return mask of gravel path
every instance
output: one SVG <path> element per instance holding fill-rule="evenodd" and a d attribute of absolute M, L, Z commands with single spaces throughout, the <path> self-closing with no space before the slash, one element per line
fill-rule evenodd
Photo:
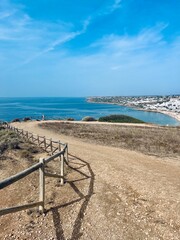
<path fill-rule="evenodd" d="M 14 123 L 15 126 L 46 137 L 69 143 L 70 161 L 71 169 L 67 176 L 67 182 L 62 188 L 57 184 L 57 180 L 51 179 L 47 179 L 47 200 L 46 207 L 48 211 L 46 215 L 40 217 L 36 212 L 28 213 L 25 211 L 11 215 L 15 220 L 1 232 L 0 238 L 5 239 L 77 239 L 112 239 L 116 240 L 123 239 L 158 239 L 171 240 L 180 239 L 180 163 L 179 158 L 173 159 L 164 159 L 146 155 L 132 151 L 114 147 L 103 146 L 83 141 L 76 138 L 60 135 L 56 132 L 38 127 L 38 122 L 30 122 L 26 123 Z M 5 220 L 7 223 L 10 216 L 1 217 L 1 226 Z"/>

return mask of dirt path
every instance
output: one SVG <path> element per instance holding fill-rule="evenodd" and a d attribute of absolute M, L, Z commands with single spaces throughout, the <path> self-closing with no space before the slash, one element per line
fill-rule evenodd
<path fill-rule="evenodd" d="M 27 123 L 14 123 L 15 126 L 55 140 L 60 140 L 69 144 L 70 160 L 71 165 L 74 169 L 68 175 L 68 183 L 59 190 L 54 187 L 53 192 L 53 203 L 47 203 L 48 213 L 41 221 L 48 222 L 47 230 L 42 228 L 35 234 L 28 237 L 25 232 L 26 238 L 21 239 L 117 239 L 180 239 L 180 159 L 162 159 L 123 149 L 92 144 L 87 143 L 75 138 L 66 136 L 38 127 L 38 122 L 29 122 Z"/>

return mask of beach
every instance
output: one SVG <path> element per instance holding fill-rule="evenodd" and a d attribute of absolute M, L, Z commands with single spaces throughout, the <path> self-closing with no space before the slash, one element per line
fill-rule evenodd
<path fill-rule="evenodd" d="M 179 125 L 180 123 L 180 99 L 179 95 L 175 95 L 173 96 L 152 96 L 154 97 L 148 96 L 128 97 L 120 97 L 122 96 L 116 97 L 96 97 L 88 98 L 87 101 L 92 103 L 113 104 L 121 106 L 124 106 L 135 109 L 139 111 L 150 112 L 161 113 L 171 117 L 179 121 Z M 170 124 L 165 124 L 168 125 Z"/>

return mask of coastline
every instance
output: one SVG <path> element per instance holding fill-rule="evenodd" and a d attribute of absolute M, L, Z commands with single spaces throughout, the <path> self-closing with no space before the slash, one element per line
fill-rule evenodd
<path fill-rule="evenodd" d="M 168 115 L 173 118 L 179 121 L 180 123 L 180 113 L 173 112 L 167 111 L 156 111 L 163 114 Z"/>
<path fill-rule="evenodd" d="M 136 107 L 132 106 L 128 106 L 128 107 L 133 108 L 140 111 L 151 112 L 159 113 L 167 115 L 179 121 L 180 123 L 180 113 L 168 111 L 157 110 L 159 109 L 155 110 L 152 110 L 148 109 L 150 110 L 143 109 Z M 117 104 L 117 105 L 124 106 L 124 105 Z"/>
<path fill-rule="evenodd" d="M 87 99 L 87 102 L 93 103 L 97 104 L 95 103 L 102 104 L 107 104 L 116 105 L 123 106 L 135 109 L 139 111 L 152 112 L 154 112 L 164 114 L 169 116 L 179 121 L 180 123 L 180 113 L 168 111 L 156 110 L 148 110 L 139 108 L 134 106 L 126 105 L 122 105 L 117 103 L 101 102 L 95 102 L 89 99 Z"/>

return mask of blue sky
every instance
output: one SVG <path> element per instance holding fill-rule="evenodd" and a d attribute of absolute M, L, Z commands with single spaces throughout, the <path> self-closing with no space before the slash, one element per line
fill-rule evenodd
<path fill-rule="evenodd" d="M 91 96 L 114 95 L 143 95 L 180 94 L 180 0 L 90 0 L 21 0 L 0 0 L 0 96 L 4 97 L 45 96 Z"/>

